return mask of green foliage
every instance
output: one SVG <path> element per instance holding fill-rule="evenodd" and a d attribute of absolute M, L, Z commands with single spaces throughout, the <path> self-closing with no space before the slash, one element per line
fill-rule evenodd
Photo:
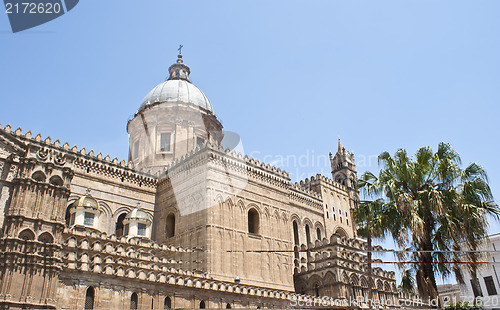
<path fill-rule="evenodd" d="M 450 305 L 445 308 L 446 309 L 483 309 L 483 307 L 478 304 L 480 303 L 475 302 L 471 305 L 467 302 L 458 302 L 454 305 Z"/>
<path fill-rule="evenodd" d="M 416 152 L 415 157 L 408 156 L 406 150 L 400 148 L 392 157 L 387 151 L 379 155 L 379 164 L 382 168 L 377 176 L 370 172 L 365 172 L 356 183 L 361 193 L 374 200 L 361 202 L 359 208 L 354 211 L 354 219 L 359 228 L 358 235 L 365 237 L 382 237 L 390 233 L 400 248 L 408 251 L 397 254 L 404 277 L 401 287 L 409 291 L 416 285 L 421 296 L 437 298 L 435 275 L 447 276 L 454 272 L 458 282 L 463 283 L 463 277 L 458 262 L 468 262 L 467 267 L 474 276 L 479 255 L 475 252 L 460 253 L 451 251 L 477 250 L 487 231 L 486 215 L 492 215 L 498 218 L 500 211 L 493 199 L 485 171 L 482 167 L 474 163 L 462 170 L 460 157 L 449 144 L 440 143 L 435 154 L 430 147 L 422 147 Z M 420 262 L 415 265 L 408 262 Z"/>

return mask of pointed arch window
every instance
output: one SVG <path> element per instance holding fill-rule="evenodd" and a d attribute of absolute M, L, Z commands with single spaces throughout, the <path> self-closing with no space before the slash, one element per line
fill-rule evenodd
<path fill-rule="evenodd" d="M 73 225 L 74 223 L 74 218 L 75 220 L 74 214 L 72 217 L 72 214 L 70 212 L 70 208 L 69 206 L 66 210 L 65 215 L 65 222 L 68 227 Z"/>
<path fill-rule="evenodd" d="M 317 233 L 317 240 L 322 240 L 321 228 L 320 230 L 319 226 L 316 231 Z"/>
<path fill-rule="evenodd" d="M 254 234 L 259 234 L 260 223 L 259 214 L 256 209 L 252 208 L 248 211 L 248 232 Z"/>
<path fill-rule="evenodd" d="M 170 297 L 168 295 L 166 298 L 165 296 L 164 303 L 164 309 L 171 309 L 172 305 L 172 302 Z"/>
<path fill-rule="evenodd" d="M 201 309 L 205 309 L 206 308 L 205 301 L 201 300 L 203 301 L 200 301 L 199 308 Z"/>
<path fill-rule="evenodd" d="M 92 287 L 88 287 L 85 298 L 85 310 L 93 310 L 94 308 L 94 299 L 95 295 L 94 288 Z"/>
<path fill-rule="evenodd" d="M 124 235 L 124 227 L 123 220 L 125 219 L 126 213 L 122 213 L 124 214 L 119 215 L 117 219 L 115 230 L 115 235 L 118 237 L 120 237 Z"/>
<path fill-rule="evenodd" d="M 167 216 L 166 223 L 166 237 L 169 238 L 174 237 L 175 233 L 175 215 L 172 213 L 171 213 Z"/>
<path fill-rule="evenodd" d="M 294 241 L 295 245 L 299 245 L 299 240 L 298 225 L 296 221 L 294 219 L 293 223 L 293 227 Z"/>
<path fill-rule="evenodd" d="M 295 259 L 298 259 L 299 257 L 299 253 L 297 252 L 299 244 L 299 240 L 298 225 L 296 221 L 294 220 L 292 225 L 293 227 L 294 245 L 295 243 L 294 251 L 294 255 Z"/>
<path fill-rule="evenodd" d="M 310 228 L 308 224 L 307 223 L 305 227 L 306 237 L 307 245 L 309 245 L 311 243 Z"/>
<path fill-rule="evenodd" d="M 137 310 L 138 304 L 138 297 L 137 293 L 134 292 L 131 296 L 130 305 L 130 310 Z"/>

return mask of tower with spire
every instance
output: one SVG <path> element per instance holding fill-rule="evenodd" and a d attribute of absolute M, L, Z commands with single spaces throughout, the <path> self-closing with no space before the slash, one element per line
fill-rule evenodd
<path fill-rule="evenodd" d="M 355 189 L 356 179 L 357 181 L 357 175 L 355 161 L 353 153 L 346 151 L 339 137 L 338 142 L 338 149 L 335 155 L 329 154 L 330 158 L 332 173 L 332 177 L 334 181 L 347 187 L 350 189 Z"/>

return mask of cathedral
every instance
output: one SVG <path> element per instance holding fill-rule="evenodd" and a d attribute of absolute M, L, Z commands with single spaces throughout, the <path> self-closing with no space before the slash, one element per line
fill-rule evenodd
<path fill-rule="evenodd" d="M 0 132 L 0 309 L 171 309 L 288 308 L 313 302 L 315 307 L 341 308 L 337 305 L 320 303 L 330 299 L 356 299 L 369 297 L 396 304 L 398 297 L 394 272 L 375 267 L 368 271 L 366 242 L 356 236 L 351 215 L 359 200 L 355 185 L 357 177 L 354 157 L 339 141 L 336 153 L 330 154 L 331 176 L 319 175 L 294 183 L 287 172 L 238 152 L 240 142 L 233 133 L 224 131 L 211 103 L 201 90 L 189 81 L 190 70 L 179 53 L 177 61 L 169 68 L 169 78 L 155 87 L 148 93 L 127 125 L 129 137 L 129 159 L 125 161 L 37 134 L 7 125 Z M 362 299 L 347 308 L 372 308 Z"/>

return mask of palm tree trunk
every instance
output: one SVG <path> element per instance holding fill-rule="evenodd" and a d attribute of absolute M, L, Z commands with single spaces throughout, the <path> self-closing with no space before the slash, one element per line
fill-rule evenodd
<path fill-rule="evenodd" d="M 367 239 L 367 256 L 368 266 L 367 270 L 368 278 L 368 298 L 367 302 L 371 304 L 373 296 L 372 287 L 373 278 L 372 275 L 372 238 L 370 234 Z"/>
<path fill-rule="evenodd" d="M 420 260 L 421 264 L 420 267 L 423 273 L 423 282 L 419 284 L 427 287 L 423 287 L 419 288 L 420 293 L 425 292 L 430 301 L 433 299 L 437 299 L 437 287 L 434 270 L 433 264 L 434 264 L 432 253 L 433 249 L 433 244 L 431 238 L 431 234 L 428 226 L 423 236 L 421 248 L 424 252 L 420 253 Z M 433 222 L 432 220 L 428 220 L 430 225 L 432 228 Z"/>

